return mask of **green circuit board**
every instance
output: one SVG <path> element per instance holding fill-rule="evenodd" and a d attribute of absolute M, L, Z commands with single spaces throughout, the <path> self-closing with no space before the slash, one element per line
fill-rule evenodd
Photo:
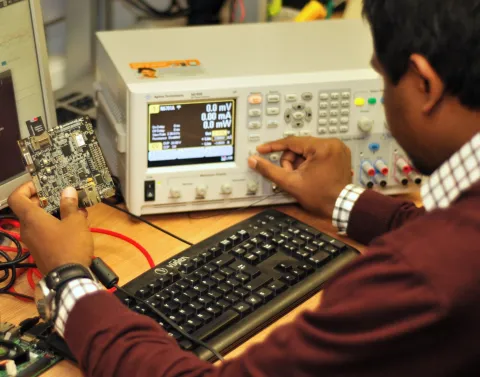
<path fill-rule="evenodd" d="M 47 370 L 62 360 L 62 358 L 43 348 L 42 342 L 30 335 L 19 335 L 18 328 L 8 323 L 0 323 L 0 377 L 8 377 L 5 367 L 1 365 L 2 361 L 18 358 L 19 362 L 16 361 L 17 377 L 34 377 L 39 376 Z M 12 343 L 18 347 L 13 350 L 10 346 Z"/>

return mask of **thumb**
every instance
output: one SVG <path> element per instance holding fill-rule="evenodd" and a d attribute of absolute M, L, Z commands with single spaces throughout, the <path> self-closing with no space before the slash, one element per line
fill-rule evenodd
<path fill-rule="evenodd" d="M 60 210 L 61 218 L 64 219 L 74 214 L 78 213 L 78 194 L 75 188 L 71 187 L 67 187 L 62 193 L 60 204 Z"/>
<path fill-rule="evenodd" d="M 286 170 L 260 157 L 256 156 L 251 156 L 248 161 L 249 167 L 255 170 L 259 173 L 266 178 L 279 186 L 284 189 L 286 188 L 290 175 Z"/>

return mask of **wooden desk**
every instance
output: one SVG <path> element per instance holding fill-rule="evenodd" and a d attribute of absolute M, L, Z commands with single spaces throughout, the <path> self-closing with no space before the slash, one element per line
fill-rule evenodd
<path fill-rule="evenodd" d="M 187 248 L 188 246 L 142 223 L 132 221 L 128 216 L 105 205 L 99 205 L 89 210 L 89 217 L 92 227 L 104 228 L 124 234 L 134 239 L 148 250 L 156 263 L 160 263 Z M 266 208 L 261 207 L 246 210 L 234 211 L 222 211 L 191 214 L 179 214 L 159 216 L 150 216 L 149 220 L 159 226 L 192 243 L 196 243 L 261 211 Z M 94 234 L 95 253 L 112 266 L 120 277 L 120 283 L 125 284 L 149 268 L 144 257 L 136 249 L 122 241 L 108 236 Z M 17 324 L 23 319 L 35 316 L 36 312 L 34 304 L 21 302 L 8 296 L 0 296 L 1 320 Z M 258 334 L 229 354 L 228 358 L 240 355 L 246 348 L 255 343 L 260 342 L 274 329 L 293 320 L 300 312 L 314 308 L 320 303 L 320 293 L 298 307 L 271 326 Z M 324 232 L 329 233 L 338 238 L 330 221 L 319 219 L 307 213 L 295 204 L 276 208 Z M 80 370 L 69 362 L 64 361 L 46 373 L 45 377 L 82 377 Z M 17 287 L 20 292 L 32 294 L 23 275 L 19 280 Z M 346 239 L 344 240 L 360 250 L 364 250 L 362 246 Z M 418 202 L 418 196 L 411 196 L 406 198 Z M 202 219 L 195 219 L 195 217 L 207 217 Z M 210 217 L 215 214 L 219 216 Z"/>

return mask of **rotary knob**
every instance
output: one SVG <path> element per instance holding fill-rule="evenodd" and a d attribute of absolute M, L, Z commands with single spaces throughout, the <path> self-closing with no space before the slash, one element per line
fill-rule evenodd
<path fill-rule="evenodd" d="M 196 187 L 196 197 L 199 198 L 204 199 L 206 197 L 207 189 L 206 185 L 200 185 Z"/>
<path fill-rule="evenodd" d="M 358 128 L 363 132 L 367 133 L 371 132 L 372 129 L 374 124 L 374 121 L 366 117 L 362 117 L 359 121 L 358 124 Z"/>
<path fill-rule="evenodd" d="M 228 183 L 226 183 L 221 186 L 221 193 L 227 195 L 231 194 L 232 192 L 232 188 L 230 184 Z"/>
<path fill-rule="evenodd" d="M 177 199 L 181 197 L 181 193 L 180 190 L 175 188 L 171 188 L 170 191 L 170 197 L 174 199 Z"/>
<path fill-rule="evenodd" d="M 253 195 L 257 193 L 258 189 L 258 183 L 255 181 L 248 181 L 247 184 L 247 193 L 251 195 Z"/>

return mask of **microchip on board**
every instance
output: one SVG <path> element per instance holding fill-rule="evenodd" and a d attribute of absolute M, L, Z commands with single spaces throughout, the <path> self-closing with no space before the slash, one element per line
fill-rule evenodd
<path fill-rule="evenodd" d="M 115 186 L 93 129 L 92 123 L 88 117 L 82 117 L 47 131 L 38 124 L 38 118 L 28 125 L 31 137 L 17 141 L 27 170 L 30 174 L 37 190 L 41 205 L 48 213 L 55 213 L 59 210 L 61 192 L 68 186 L 73 186 L 79 194 L 79 207 L 89 207 L 115 195 Z"/>

